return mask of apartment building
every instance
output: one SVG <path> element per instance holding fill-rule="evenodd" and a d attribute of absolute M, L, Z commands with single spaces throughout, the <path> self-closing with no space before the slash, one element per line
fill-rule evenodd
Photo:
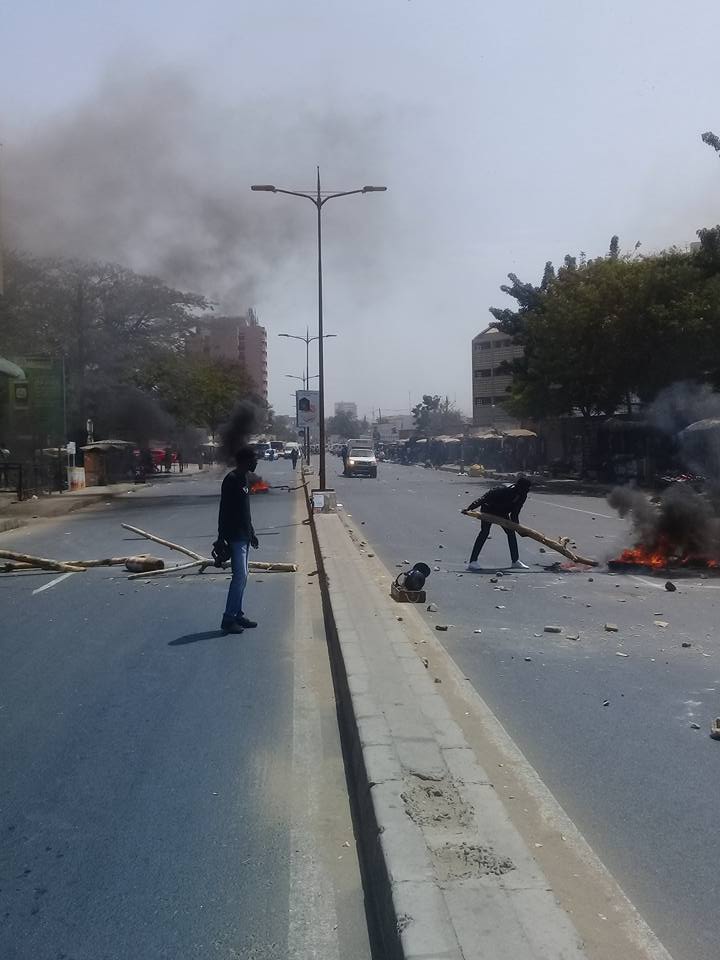
<path fill-rule="evenodd" d="M 334 404 L 334 411 L 336 416 L 342 413 L 350 415 L 353 419 L 357 420 L 358 411 L 356 402 L 339 401 Z"/>
<path fill-rule="evenodd" d="M 502 401 L 507 398 L 512 377 L 501 369 L 503 363 L 523 355 L 522 347 L 515 345 L 509 337 L 493 328 L 487 328 L 472 339 L 472 373 L 473 425 L 478 426 L 493 426 L 512 427 L 517 425 L 501 405 Z"/>
<path fill-rule="evenodd" d="M 238 361 L 244 365 L 254 383 L 257 395 L 267 402 L 268 394 L 267 332 L 259 322 L 254 310 L 250 309 L 246 315 L 217 317 L 199 324 L 197 331 L 189 343 L 190 350 L 202 353 L 207 356 Z"/>

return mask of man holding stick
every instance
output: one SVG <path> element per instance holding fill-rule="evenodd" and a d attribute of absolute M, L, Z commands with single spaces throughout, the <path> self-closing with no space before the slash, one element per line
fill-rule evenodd
<path fill-rule="evenodd" d="M 462 511 L 464 513 L 479 507 L 481 511 L 518 523 L 520 512 L 525 503 L 531 484 L 527 477 L 521 476 L 511 485 L 492 488 Z M 482 569 L 478 561 L 479 554 L 490 533 L 491 523 L 483 519 L 480 531 L 475 541 L 468 566 L 468 570 L 475 571 Z M 507 529 L 506 533 L 511 555 L 511 566 L 515 569 L 530 569 L 519 560 L 519 550 L 515 531 Z"/>
<path fill-rule="evenodd" d="M 226 475 L 222 484 L 218 523 L 219 540 L 226 542 L 229 546 L 232 565 L 232 578 L 229 588 L 225 612 L 221 622 L 221 629 L 224 633 L 241 634 L 244 628 L 254 628 L 258 624 L 244 616 L 243 609 L 243 598 L 248 576 L 248 554 L 250 546 L 257 550 L 259 545 L 251 521 L 248 473 L 254 472 L 258 464 L 254 449 L 245 445 L 236 454 L 236 468 Z"/>

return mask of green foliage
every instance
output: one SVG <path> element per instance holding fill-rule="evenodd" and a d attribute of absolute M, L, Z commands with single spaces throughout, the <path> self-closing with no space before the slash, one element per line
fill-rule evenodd
<path fill-rule="evenodd" d="M 712 132 L 709 131 L 702 134 L 701 138 L 703 142 L 712 147 L 716 152 L 720 153 L 720 138 Z"/>
<path fill-rule="evenodd" d="M 345 411 L 342 411 L 327 419 L 326 424 L 326 431 L 329 436 L 337 436 L 343 439 L 358 438 L 367 434 L 369 428 L 366 420 L 361 422 Z"/>
<path fill-rule="evenodd" d="M 9 251 L 5 258 L 6 274 L 5 295 L 0 300 L 0 353 L 6 356 L 36 354 L 64 357 L 66 368 L 69 435 L 79 435 L 87 417 L 95 419 L 97 436 L 122 436 L 144 431 L 153 417 L 164 430 L 168 424 L 159 410 L 150 411 L 151 400 L 137 389 L 137 375 L 151 355 L 181 351 L 184 339 L 208 304 L 202 296 L 171 289 L 156 278 L 137 274 L 118 265 L 32 257 Z"/>
<path fill-rule="evenodd" d="M 418 433 L 430 436 L 454 435 L 462 432 L 466 421 L 447 396 L 444 400 L 438 395 L 423 395 L 422 401 L 412 408 L 415 425 Z"/>
<path fill-rule="evenodd" d="M 164 351 L 149 362 L 137 373 L 136 382 L 165 408 L 180 425 L 202 427 L 214 436 L 222 423 L 228 420 L 238 401 L 244 398 L 254 399 L 259 406 L 260 401 L 252 396 L 254 387 L 252 381 L 243 365 L 235 361 L 207 357 L 200 353 L 178 353 Z"/>
<path fill-rule="evenodd" d="M 700 249 L 691 253 L 673 249 L 644 258 L 621 254 L 617 236 L 612 238 L 608 255 L 591 261 L 568 256 L 555 277 L 547 265 L 540 287 L 521 283 L 511 274 L 511 285 L 502 287 L 518 304 L 516 309 L 492 309 L 496 327 L 524 346 L 524 356 L 509 365 L 514 380 L 506 406 L 515 416 L 539 419 L 579 411 L 583 416 L 610 415 L 637 398 L 647 402 L 668 385 L 679 380 L 697 380 L 720 386 L 720 227 L 699 231 Z"/>

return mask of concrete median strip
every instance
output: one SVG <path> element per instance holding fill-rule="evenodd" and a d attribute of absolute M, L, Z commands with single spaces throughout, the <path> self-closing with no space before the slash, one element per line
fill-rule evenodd
<path fill-rule="evenodd" d="M 578 960 L 586 955 L 576 930 L 555 898 L 547 880 L 506 813 L 486 772 L 481 768 L 459 725 L 454 721 L 434 679 L 413 648 L 337 515 L 315 514 L 314 529 L 343 735 L 354 791 L 366 887 L 371 898 L 384 957 L 408 960 Z"/>

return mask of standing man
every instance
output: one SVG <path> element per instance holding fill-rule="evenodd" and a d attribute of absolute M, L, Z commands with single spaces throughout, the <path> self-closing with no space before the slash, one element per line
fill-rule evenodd
<path fill-rule="evenodd" d="M 299 452 L 297 447 L 293 447 L 291 450 L 291 455 L 292 467 L 294 471 L 296 468 L 299 456 Z"/>
<path fill-rule="evenodd" d="M 348 453 L 349 454 L 347 443 L 343 443 L 341 450 L 341 455 L 343 463 L 343 473 L 346 474 L 347 470 Z"/>
<path fill-rule="evenodd" d="M 482 511 L 518 523 L 520 512 L 525 503 L 531 484 L 527 477 L 521 476 L 511 485 L 492 488 L 462 511 L 464 513 L 478 508 Z M 490 534 L 491 522 L 482 520 L 480 532 L 475 540 L 467 570 L 481 570 L 478 560 L 480 552 Z M 513 569 L 530 569 L 519 560 L 519 552 L 515 531 L 506 530 Z"/>
<path fill-rule="evenodd" d="M 226 475 L 222 484 L 218 523 L 218 539 L 228 544 L 232 565 L 232 577 L 228 593 L 225 612 L 222 618 L 221 629 L 224 633 L 241 634 L 244 628 L 255 628 L 257 623 L 245 617 L 243 610 L 243 598 L 248 575 L 248 555 L 250 546 L 257 550 L 259 544 L 251 522 L 249 485 L 247 475 L 256 469 L 257 459 L 253 447 L 245 446 L 236 453 L 236 468 Z"/>

